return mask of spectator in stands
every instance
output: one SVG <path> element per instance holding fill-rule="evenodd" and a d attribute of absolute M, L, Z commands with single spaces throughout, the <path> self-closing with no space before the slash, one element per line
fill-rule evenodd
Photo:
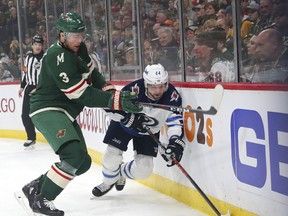
<path fill-rule="evenodd" d="M 159 47 L 156 54 L 155 63 L 159 63 L 165 67 L 168 71 L 174 71 L 178 70 L 179 66 L 179 59 L 178 54 L 179 48 L 176 39 L 175 39 L 173 30 L 169 27 L 161 27 L 158 31 L 159 43 Z"/>
<path fill-rule="evenodd" d="M 120 12 L 122 16 L 126 16 L 126 15 L 130 17 L 132 17 L 132 2 L 126 1 L 124 0 L 123 5 L 121 8 Z"/>
<path fill-rule="evenodd" d="M 8 52 L 9 43 L 8 45 L 9 41 L 10 42 L 8 37 L 7 28 L 7 18 L 4 12 L 0 10 L 0 33 L 1 31 L 0 38 L 0 42 L 1 40 L 0 47 L 0 51 L 2 50 L 6 52 Z"/>
<path fill-rule="evenodd" d="M 216 26 L 216 20 L 214 19 L 208 19 L 208 21 L 207 19 L 203 25 L 203 31 L 209 31 L 215 28 Z"/>
<path fill-rule="evenodd" d="M 194 56 L 194 48 L 196 35 L 196 31 L 198 28 L 198 26 L 193 26 L 193 25 L 185 28 L 185 56 L 187 65 L 186 66 L 187 71 L 190 72 L 194 71 L 194 69 L 192 67 L 191 62 Z"/>
<path fill-rule="evenodd" d="M 151 40 L 156 39 L 158 39 L 158 30 L 159 30 L 161 26 L 160 27 L 160 23 L 155 23 L 152 28 L 153 32 L 153 34 Z"/>
<path fill-rule="evenodd" d="M 233 35 L 231 35 L 231 32 L 229 27 L 227 26 L 226 19 L 221 18 L 216 21 L 216 27 L 218 28 L 220 28 L 224 29 L 224 30 L 226 34 L 226 47 L 229 51 L 229 52 L 233 53 Z"/>
<path fill-rule="evenodd" d="M 95 7 L 94 16 L 94 20 L 92 20 L 90 21 L 95 23 L 95 28 L 99 30 L 104 30 L 106 25 L 105 21 L 103 19 L 104 11 L 103 13 L 103 8 L 101 7 L 97 7 L 96 9 Z"/>
<path fill-rule="evenodd" d="M 13 39 L 18 39 L 19 37 L 18 18 L 17 11 L 15 7 L 12 7 L 9 11 L 9 16 L 7 20 L 7 28 L 8 38 L 8 42 L 10 39 L 10 43 Z M 1 33 L 2 35 L 2 32 Z"/>
<path fill-rule="evenodd" d="M 218 9 L 217 4 L 216 6 L 215 2 L 211 1 L 213 2 L 210 2 L 206 3 L 204 7 L 205 11 L 205 15 L 207 20 L 212 19 L 216 20 L 217 18 L 216 13 Z"/>
<path fill-rule="evenodd" d="M 240 4 L 242 13 L 243 13 L 243 19 L 247 19 L 248 18 L 248 14 L 247 7 L 249 4 L 250 2 L 251 4 L 250 0 L 241 0 Z"/>
<path fill-rule="evenodd" d="M 118 17 L 114 19 L 113 22 L 113 30 L 118 30 L 122 31 L 123 30 L 122 19 L 119 17 Z"/>
<path fill-rule="evenodd" d="M 153 22 L 151 22 L 150 18 L 147 14 L 143 14 L 142 16 L 142 20 L 143 26 L 142 24 L 143 30 L 143 35 L 144 39 L 148 39 L 150 40 L 154 37 L 155 37 L 154 33 L 152 27 L 153 29 Z"/>
<path fill-rule="evenodd" d="M 120 66 L 124 64 L 123 59 L 124 59 L 123 52 L 125 48 L 125 44 L 124 40 L 121 35 L 121 31 L 117 30 L 113 30 L 112 33 L 112 40 L 114 55 L 114 64 L 118 66 Z"/>
<path fill-rule="evenodd" d="M 124 33 L 124 37 L 123 37 L 126 48 L 129 47 L 134 46 L 133 36 L 133 32 L 132 28 L 127 27 L 126 29 L 125 27 Z"/>
<path fill-rule="evenodd" d="M 167 14 L 167 18 L 171 20 L 175 20 L 178 16 L 178 11 L 176 7 L 175 9 L 174 0 L 169 0 L 168 5 Z"/>
<path fill-rule="evenodd" d="M 252 35 L 247 45 L 247 52 L 249 57 L 250 55 L 252 59 L 255 59 L 256 57 L 256 51 L 257 41 L 257 37 L 256 35 Z"/>
<path fill-rule="evenodd" d="M 15 79 L 19 79 L 21 75 L 17 69 L 17 66 L 16 66 L 14 61 L 10 59 L 9 58 L 5 53 L 1 53 L 0 56 L 0 60 L 1 68 L 3 69 L 1 74 L 2 80 L 3 81 L 14 81 Z"/>
<path fill-rule="evenodd" d="M 7 5 L 9 9 L 13 7 L 15 7 L 17 6 L 13 4 L 15 3 L 11 0 L 9 1 L 8 1 Z"/>
<path fill-rule="evenodd" d="M 144 63 L 145 65 L 149 65 L 154 63 L 154 54 L 152 44 L 149 40 L 145 40 L 143 45 L 144 49 Z"/>
<path fill-rule="evenodd" d="M 17 63 L 20 53 L 20 48 L 19 41 L 17 39 L 13 39 L 15 40 L 12 40 L 10 46 L 10 50 L 8 54 L 9 58 L 11 63 L 17 65 Z"/>
<path fill-rule="evenodd" d="M 123 26 L 124 31 L 126 28 L 133 28 L 132 17 L 132 15 L 128 14 L 127 14 L 123 16 L 122 24 Z"/>
<path fill-rule="evenodd" d="M 46 19 L 42 9 L 38 9 L 36 12 L 37 21 L 36 26 L 36 33 L 42 35 L 46 30 Z"/>
<path fill-rule="evenodd" d="M 102 67 L 100 56 L 94 49 L 94 43 L 92 37 L 88 34 L 86 34 L 84 41 L 85 44 L 87 48 L 88 53 L 90 57 L 94 64 L 94 67 L 103 75 L 104 75 L 103 72 L 104 74 Z"/>
<path fill-rule="evenodd" d="M 215 32 L 211 31 L 202 32 L 196 37 L 194 50 L 195 58 L 195 68 L 199 68 L 196 71 L 204 78 L 199 81 L 210 82 L 232 82 L 236 80 L 236 76 L 233 63 L 224 58 L 219 50 L 217 49 L 218 43 Z"/>
<path fill-rule="evenodd" d="M 121 14 L 120 13 L 120 7 L 117 5 L 113 5 L 111 8 L 112 16 L 113 18 L 112 19 L 114 20 L 118 18 Z"/>
<path fill-rule="evenodd" d="M 156 14 L 156 23 L 158 23 L 163 24 L 168 17 L 168 11 L 166 10 L 158 10 Z"/>
<path fill-rule="evenodd" d="M 23 52 L 25 54 L 30 51 L 32 50 L 32 37 L 28 34 L 30 33 L 26 33 L 25 36 L 24 40 L 22 44 Z"/>
<path fill-rule="evenodd" d="M 192 10 L 195 12 L 196 20 L 194 21 L 194 25 L 201 26 L 205 23 L 206 19 L 205 13 L 204 6 L 203 4 L 198 4 L 194 6 L 193 6 Z"/>
<path fill-rule="evenodd" d="M 273 4 L 272 0 L 260 0 L 260 22 L 258 23 L 260 30 L 260 31 L 272 25 L 273 21 L 272 16 Z"/>
<path fill-rule="evenodd" d="M 217 48 L 220 52 L 222 57 L 227 60 L 232 61 L 234 57 L 233 52 L 227 49 L 226 42 L 226 34 L 224 29 L 215 27 L 217 28 L 212 29 L 211 31 L 213 32 L 214 36 L 214 37 L 217 41 Z"/>
<path fill-rule="evenodd" d="M 240 33 L 242 41 L 249 33 L 250 33 L 252 25 L 252 23 L 249 19 L 249 17 L 244 14 L 243 11 L 240 11 L 240 19 L 242 20 L 241 24 Z"/>
<path fill-rule="evenodd" d="M 225 9 L 224 8 L 220 8 L 216 14 L 217 19 L 215 20 L 221 19 L 225 19 L 225 14 L 226 16 L 225 11 Z"/>
<path fill-rule="evenodd" d="M 163 9 L 164 9 L 162 4 L 161 0 L 151 0 L 151 11 L 152 9 L 155 13 L 155 15 L 157 11 Z"/>
<path fill-rule="evenodd" d="M 99 54 L 101 61 L 103 71 L 106 71 L 107 61 L 107 41 L 105 32 L 102 30 L 93 30 L 93 35 L 92 33 L 93 39 L 93 43 L 94 45 L 93 50 L 97 52 Z"/>
<path fill-rule="evenodd" d="M 135 65 L 135 59 L 134 61 L 135 56 L 134 47 L 132 46 L 133 47 L 128 47 L 125 51 L 125 60 L 126 60 L 124 65 L 129 66 Z"/>
<path fill-rule="evenodd" d="M 48 38 L 47 45 L 49 46 L 57 39 L 56 35 L 57 35 L 56 23 L 56 19 L 54 15 L 50 14 L 49 16 L 48 14 L 48 29 L 49 31 L 47 33 L 49 37 Z"/>
<path fill-rule="evenodd" d="M 183 16 L 184 26 L 186 27 L 194 24 L 197 19 L 196 15 L 194 10 L 192 10 L 192 5 L 191 1 L 187 0 L 183 0 Z M 179 9 L 179 2 L 177 5 Z"/>
<path fill-rule="evenodd" d="M 1 70 L 0 68 L 0 82 L 12 82 L 14 81 L 14 77 L 13 76 L 9 70 L 4 70 L 2 74 Z"/>
<path fill-rule="evenodd" d="M 35 0 L 30 0 L 29 3 L 28 8 L 26 10 L 27 23 L 28 27 L 28 31 L 30 35 L 35 35 L 36 31 L 36 27 L 35 29 L 37 23 L 37 19 L 36 12 L 38 8 L 37 9 L 37 4 Z"/>
<path fill-rule="evenodd" d="M 225 11 L 225 24 L 227 27 L 227 37 L 229 38 L 233 38 L 233 21 L 232 6 L 228 6 Z"/>
<path fill-rule="evenodd" d="M 282 34 L 277 30 L 273 28 L 269 28 L 260 32 L 257 36 L 257 40 L 256 53 L 259 59 L 259 63 L 255 65 L 251 74 L 249 78 L 251 82 L 279 83 L 288 83 L 288 54 L 287 50 L 283 45 Z"/>
<path fill-rule="evenodd" d="M 253 34 L 251 35 L 257 34 L 259 33 L 260 27 L 259 25 L 260 19 L 259 13 L 260 5 L 253 1 L 247 6 L 247 10 L 248 18 L 252 23 L 252 25 L 249 34 Z"/>
<path fill-rule="evenodd" d="M 252 71 L 255 64 L 257 63 L 258 59 L 256 54 L 257 36 L 255 35 L 249 35 L 247 39 L 248 39 L 248 42 L 246 46 L 247 47 L 246 52 L 247 50 L 247 55 L 245 59 L 243 61 L 243 71 L 241 75 L 240 76 L 241 80 L 239 81 L 244 82 L 250 82 L 251 71 Z"/>
<path fill-rule="evenodd" d="M 1 53 L 0 56 L 0 82 L 12 82 L 14 81 L 14 77 L 13 76 L 9 70 L 9 58 L 5 53 Z"/>
<path fill-rule="evenodd" d="M 274 28 L 276 28 L 283 36 L 284 45 L 288 48 L 288 3 L 284 4 L 280 4 L 274 7 L 273 12 L 273 19 L 275 24 Z"/>
<path fill-rule="evenodd" d="M 123 51 L 124 49 L 125 44 L 123 39 L 121 35 L 121 31 L 117 30 L 113 30 L 112 33 L 112 39 L 113 49 L 116 51 Z"/>

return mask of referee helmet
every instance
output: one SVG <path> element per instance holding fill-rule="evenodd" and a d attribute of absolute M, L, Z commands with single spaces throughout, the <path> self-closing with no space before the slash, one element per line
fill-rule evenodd
<path fill-rule="evenodd" d="M 36 43 L 35 42 L 43 44 L 44 41 L 42 36 L 38 34 L 34 35 L 32 39 L 32 43 Z"/>

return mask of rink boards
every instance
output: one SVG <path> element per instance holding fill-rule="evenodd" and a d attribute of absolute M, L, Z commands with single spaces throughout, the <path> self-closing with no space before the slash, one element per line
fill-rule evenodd
<path fill-rule="evenodd" d="M 288 209 L 288 95 L 288 88 L 284 86 L 266 85 L 267 86 L 257 85 L 223 84 L 225 90 L 221 106 L 217 114 L 212 116 L 189 113 L 184 113 L 186 149 L 181 162 L 183 166 L 220 211 L 223 215 L 229 208 L 231 215 L 263 215 L 267 216 L 274 215 L 282 216 L 287 215 Z M 140 182 L 210 215 L 215 214 L 182 173 L 176 167 L 168 168 L 160 156 L 155 159 L 154 174 L 147 180 Z M 0 85 L 0 137 L 7 137 L 25 139 L 24 128 L 21 121 L 21 113 L 22 99 L 18 97 L 19 83 Z M 77 120 L 82 128 L 94 162 L 101 163 L 101 158 L 106 146 L 102 141 L 110 121 L 101 109 L 85 108 Z M 175 83 L 183 99 L 183 107 L 188 106 L 194 108 L 209 109 L 215 84 L 191 84 Z M 133 153 L 130 147 L 123 159 L 128 160 L 133 158 Z M 166 128 L 162 128 L 161 137 L 162 142 L 167 142 Z M 126 83 L 115 83 L 120 88 Z M 38 141 L 45 139 L 38 134 Z"/>

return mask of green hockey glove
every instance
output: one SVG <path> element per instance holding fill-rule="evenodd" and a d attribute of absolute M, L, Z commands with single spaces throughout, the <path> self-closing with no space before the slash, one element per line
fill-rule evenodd
<path fill-rule="evenodd" d="M 135 104 L 131 101 L 137 97 L 137 93 L 128 91 L 120 91 L 116 90 L 118 91 L 113 92 L 112 96 L 109 102 L 108 107 L 112 109 L 113 110 L 122 110 L 124 111 L 133 113 L 142 111 L 143 107 Z"/>
<path fill-rule="evenodd" d="M 110 92 L 108 91 L 112 92 L 116 91 L 116 90 L 115 86 L 109 83 L 107 83 L 100 89 L 103 91 L 107 91 Z"/>

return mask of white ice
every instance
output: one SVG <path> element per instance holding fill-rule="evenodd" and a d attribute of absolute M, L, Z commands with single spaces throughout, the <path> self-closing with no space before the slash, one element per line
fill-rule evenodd
<path fill-rule="evenodd" d="M 74 179 L 60 195 L 56 199 L 54 203 L 57 208 L 65 211 L 65 216 L 90 216 L 94 215 L 101 216 L 130 216 L 134 215 L 141 216 L 199 216 L 203 216 L 204 214 L 190 207 L 171 198 L 132 180 L 128 180 L 123 191 L 119 192 L 113 189 L 107 194 L 102 197 L 91 199 L 93 196 L 91 192 L 94 187 L 100 183 L 102 178 L 101 173 L 101 168 L 98 164 L 93 164 L 88 172 Z M 6 139 L 1 138 L 0 143 L 0 215 L 7 216 L 24 216 L 26 214 L 13 196 L 14 191 L 20 191 L 22 186 L 46 172 L 53 163 L 59 160 L 47 144 L 41 143 L 37 143 L 34 150 L 26 150 L 24 149 L 22 140 Z"/>

